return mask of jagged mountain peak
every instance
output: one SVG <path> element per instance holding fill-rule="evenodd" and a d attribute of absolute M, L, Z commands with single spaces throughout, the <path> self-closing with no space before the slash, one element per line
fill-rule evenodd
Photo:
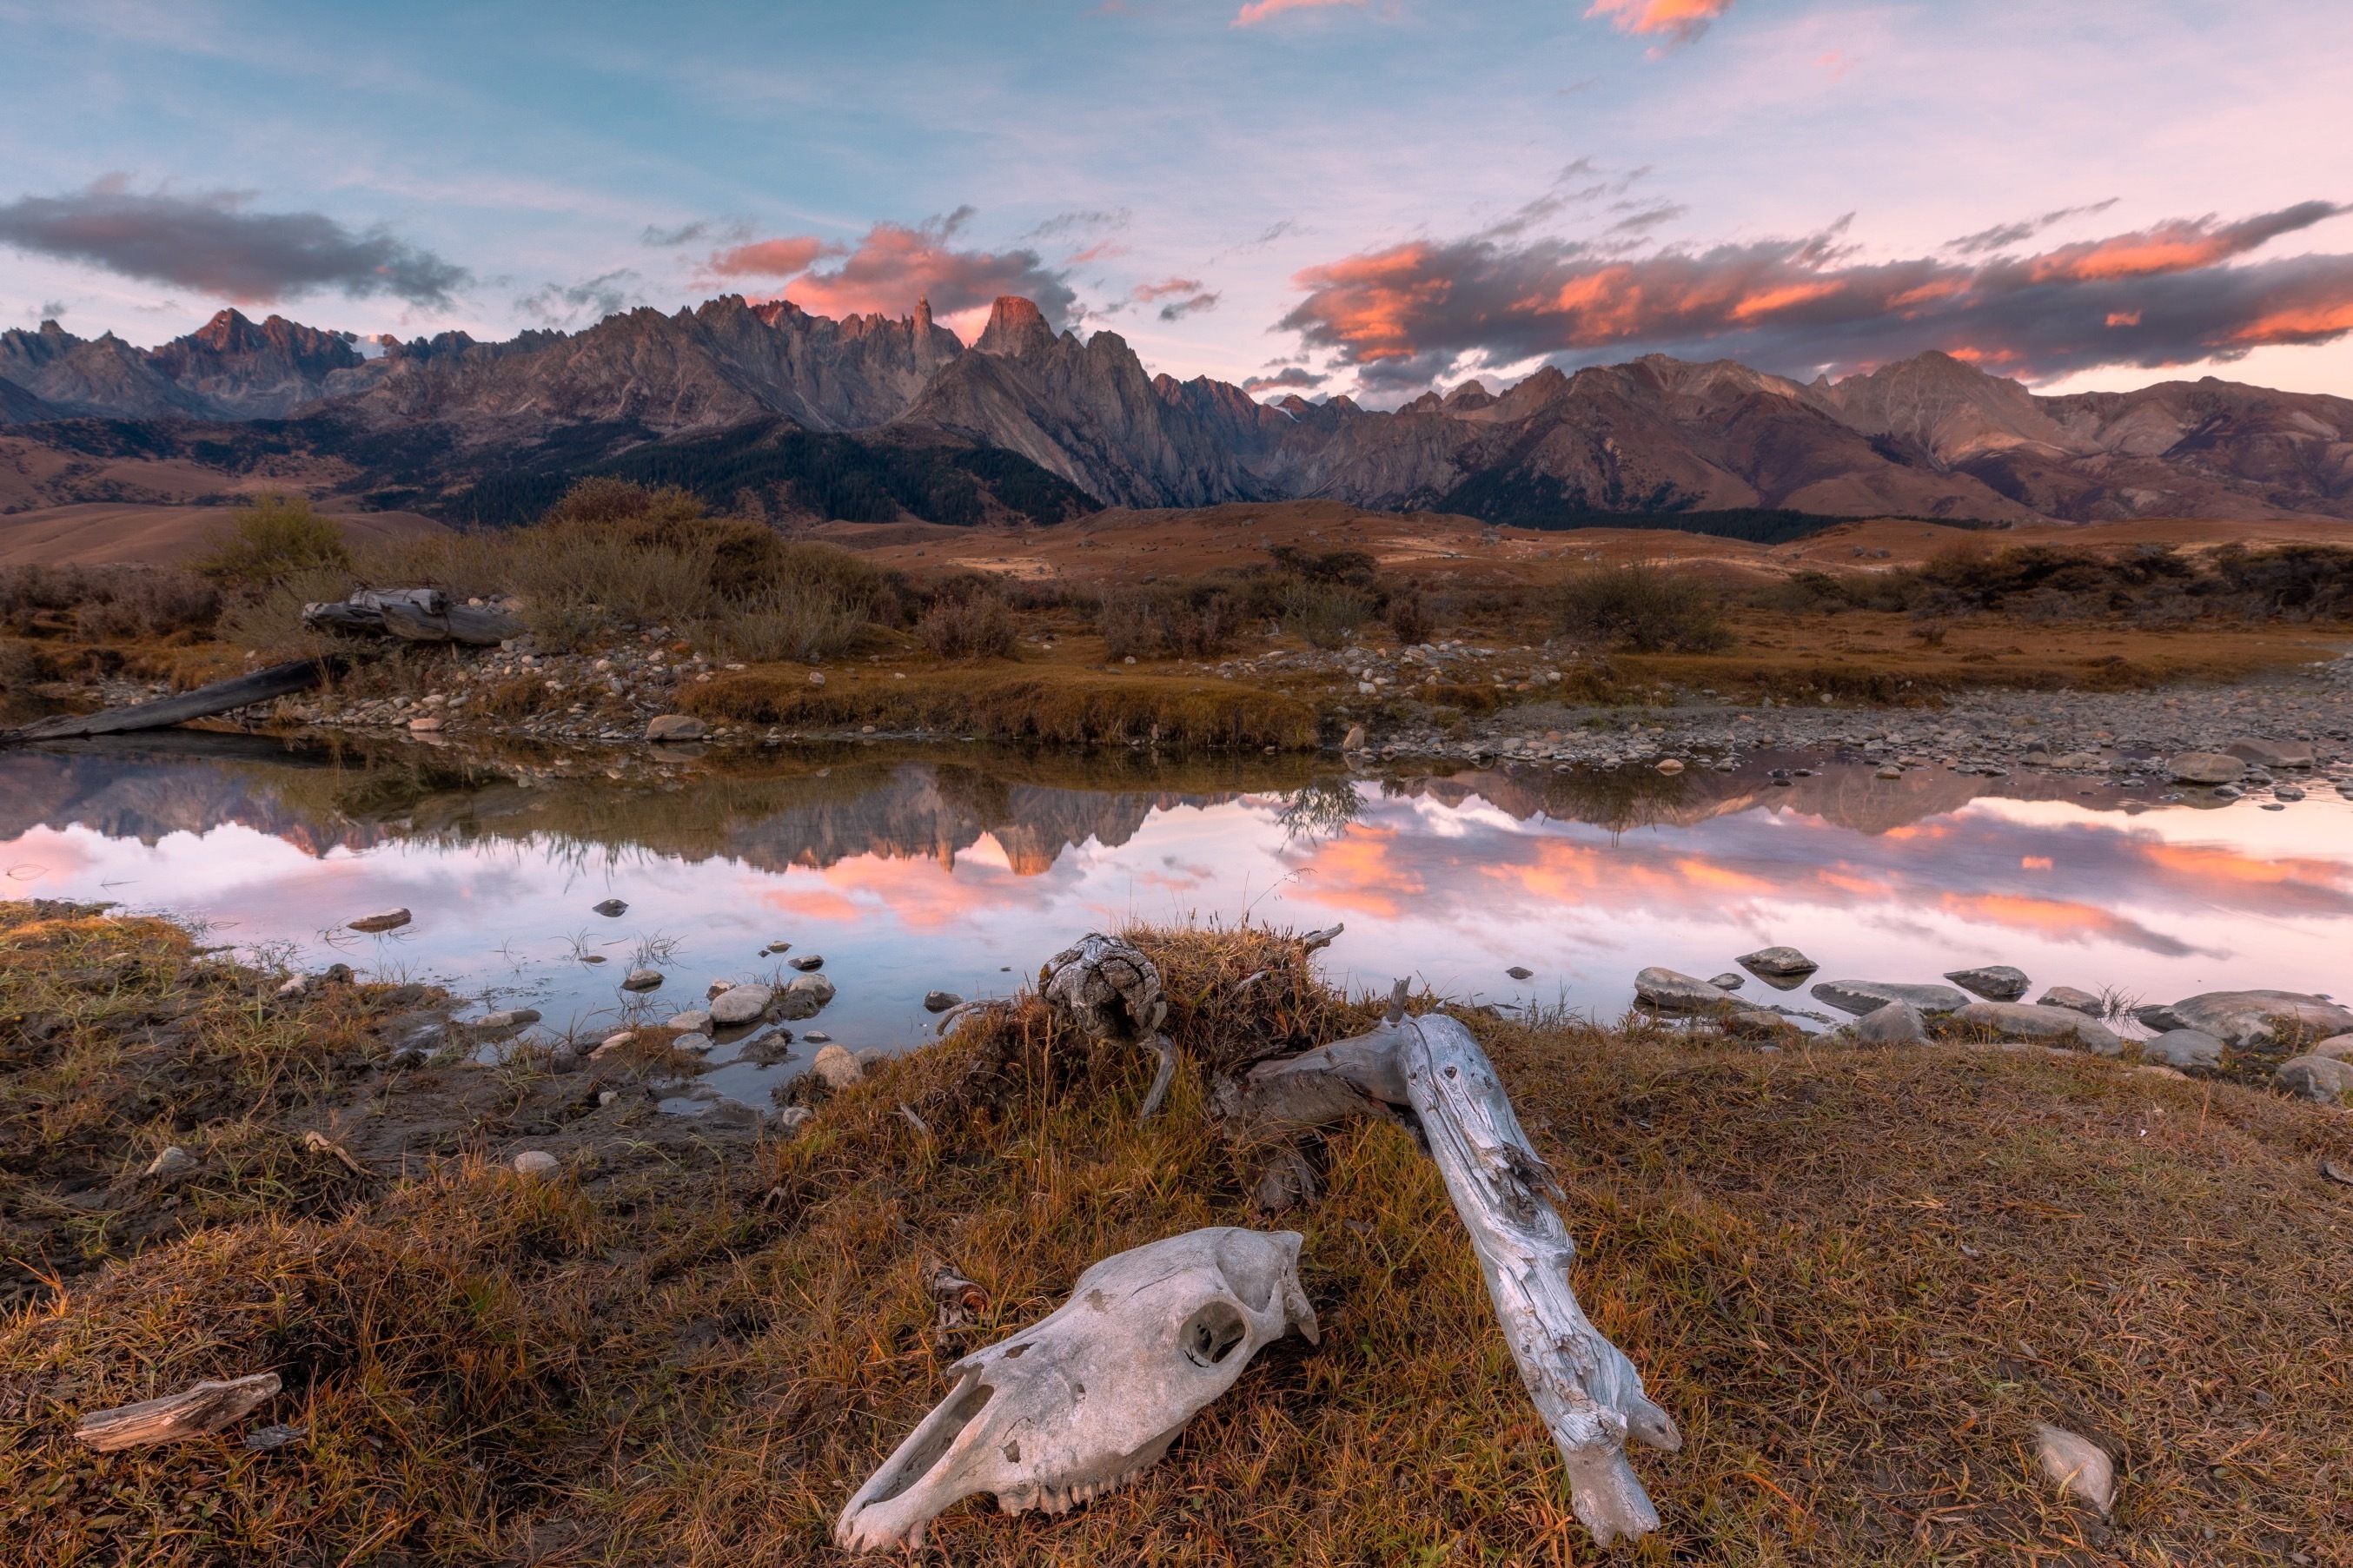
<path fill-rule="evenodd" d="M 978 353 L 1015 358 L 1035 357 L 1050 352 L 1058 339 L 1035 302 L 1018 296 L 1000 296 L 994 301 L 987 322 L 974 346 Z"/>

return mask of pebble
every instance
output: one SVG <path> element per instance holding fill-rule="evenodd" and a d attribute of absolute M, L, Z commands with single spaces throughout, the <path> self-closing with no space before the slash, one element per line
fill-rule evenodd
<path fill-rule="evenodd" d="M 837 990 L 829 979 L 818 973 L 797 975 L 784 987 L 776 1003 L 783 1021 L 797 1022 L 816 1016 L 837 994 Z"/>
<path fill-rule="evenodd" d="M 1524 966 L 1513 965 L 1505 971 L 1507 976 L 1516 981 L 1525 981 L 1533 977 L 1533 971 Z"/>
<path fill-rule="evenodd" d="M 776 1126 L 781 1132 L 788 1136 L 796 1134 L 809 1122 L 814 1120 L 815 1114 L 808 1107 L 793 1106 L 780 1110 L 776 1118 Z"/>
<path fill-rule="evenodd" d="M 1747 977 L 1736 972 L 1725 972 L 1709 979 L 1708 984 L 1726 992 L 1736 991 L 1741 988 Z"/>
<path fill-rule="evenodd" d="M 645 738 L 649 742 L 659 742 L 696 741 L 704 738 L 708 730 L 702 720 L 691 716 L 672 713 L 655 716 L 646 724 Z"/>
<path fill-rule="evenodd" d="M 526 1007 L 491 1011 L 471 1021 L 470 1026 L 479 1033 L 495 1033 L 516 1029 L 541 1020 L 540 1011 Z"/>
<path fill-rule="evenodd" d="M 591 1054 L 592 1058 L 600 1058 L 618 1050 L 633 1042 L 636 1037 L 633 1031 L 622 1031 L 605 1037 Z"/>
<path fill-rule="evenodd" d="M 762 956 L 781 954 L 788 952 L 793 944 L 786 941 L 772 941 L 761 949 Z"/>
<path fill-rule="evenodd" d="M 632 992 L 643 992 L 657 989 L 664 983 L 664 977 L 659 970 L 649 968 L 632 970 L 621 983 L 621 989 Z"/>
<path fill-rule="evenodd" d="M 787 960 L 788 964 L 795 969 L 805 973 L 817 971 L 821 968 L 825 961 L 822 955 L 815 954 L 807 954 Z"/>
<path fill-rule="evenodd" d="M 512 1159 L 512 1167 L 519 1175 L 535 1179 L 552 1179 L 560 1173 L 561 1164 L 555 1156 L 543 1151 L 531 1150 L 517 1153 Z"/>
<path fill-rule="evenodd" d="M 349 929 L 356 931 L 374 933 L 396 929 L 410 922 L 412 918 L 411 911 L 406 908 L 395 908 L 349 921 Z"/>
<path fill-rule="evenodd" d="M 923 1005 L 928 1012 L 937 1014 L 961 1005 L 965 998 L 955 993 L 944 990 L 932 990 L 925 994 Z"/>
<path fill-rule="evenodd" d="M 628 906 L 625 901 L 616 898 L 607 900 L 593 906 L 593 912 L 609 918 L 617 918 L 626 913 Z"/>
<path fill-rule="evenodd" d="M 184 1173 L 195 1168 L 197 1163 L 184 1148 L 175 1145 L 166 1147 L 156 1155 L 143 1172 L 145 1177 L 156 1179 L 168 1179 Z"/>
<path fill-rule="evenodd" d="M 811 1068 L 817 1077 L 830 1089 L 839 1089 L 854 1085 L 863 1078 L 863 1071 L 855 1057 L 841 1046 L 828 1043 L 817 1054 Z"/>
<path fill-rule="evenodd" d="M 808 1043 L 823 1045 L 832 1041 L 829 1034 L 818 1031 L 808 1031 L 802 1037 Z"/>
<path fill-rule="evenodd" d="M 1799 950 L 1788 946 L 1771 946 L 1739 957 L 1735 961 L 1753 972 L 1777 976 L 1801 975 L 1814 972 L 1820 966 Z"/>
<path fill-rule="evenodd" d="M 696 1009 L 671 1015 L 666 1021 L 666 1026 L 686 1033 L 708 1033 L 714 1022 L 709 1010 Z"/>
<path fill-rule="evenodd" d="M 698 1033 L 689 1033 L 676 1037 L 671 1042 L 673 1048 L 681 1051 L 699 1054 L 712 1049 L 713 1042 L 710 1037 Z"/>

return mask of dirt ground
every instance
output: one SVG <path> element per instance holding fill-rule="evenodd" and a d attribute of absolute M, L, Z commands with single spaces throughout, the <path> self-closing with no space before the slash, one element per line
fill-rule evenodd
<path fill-rule="evenodd" d="M 174 566 L 205 552 L 227 527 L 231 510 L 226 506 L 185 506 L 95 502 L 66 505 L 0 514 L 0 566 L 135 564 Z M 444 525 L 414 511 L 332 513 L 354 546 L 361 549 L 448 531 Z"/>
<path fill-rule="evenodd" d="M 2227 544 L 2345 543 L 2353 540 L 2353 526 L 2324 521 L 2226 521 L 2161 520 L 2070 527 L 2057 525 L 1985 531 L 1898 518 L 1841 522 L 1795 543 L 1769 546 L 1672 530 L 1593 528 L 1557 532 L 1499 527 L 1453 514 L 1376 512 L 1332 501 L 1291 501 L 1187 510 L 1110 510 L 1055 530 L 966 530 L 923 523 L 826 523 L 816 534 L 903 569 L 933 572 L 960 566 L 1018 578 L 1093 580 L 1188 576 L 1264 562 L 1269 545 L 1318 550 L 1356 549 L 1374 553 L 1384 573 L 1433 584 L 1527 584 L 1552 581 L 1594 563 L 1716 563 L 1741 578 L 1759 581 L 1807 569 L 1866 571 L 1920 563 L 1955 547 L 1998 549 L 2042 542 L 2103 550 L 2160 542 L 2193 553 Z"/>

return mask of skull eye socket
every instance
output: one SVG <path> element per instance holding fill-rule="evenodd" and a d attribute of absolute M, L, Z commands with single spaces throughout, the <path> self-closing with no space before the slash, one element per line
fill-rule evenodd
<path fill-rule="evenodd" d="M 1228 1301 L 1214 1300 L 1203 1306 L 1187 1321 L 1180 1332 L 1179 1344 L 1187 1358 L 1205 1369 L 1223 1362 L 1246 1337 L 1246 1326 L 1240 1313 Z"/>

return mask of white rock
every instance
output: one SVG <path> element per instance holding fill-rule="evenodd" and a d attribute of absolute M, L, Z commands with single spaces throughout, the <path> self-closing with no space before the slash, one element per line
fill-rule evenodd
<path fill-rule="evenodd" d="M 561 1164 L 555 1156 L 543 1151 L 531 1150 L 517 1153 L 512 1160 L 512 1167 L 519 1175 L 537 1179 L 552 1179 L 560 1173 Z"/>
<path fill-rule="evenodd" d="M 713 1047 L 713 1041 L 707 1036 L 698 1033 L 689 1033 L 676 1037 L 671 1042 L 672 1048 L 681 1051 L 698 1054 L 708 1051 Z"/>
<path fill-rule="evenodd" d="M 2105 1451 L 2086 1438 L 2056 1426 L 2042 1425 L 2037 1428 L 2039 1457 L 2045 1476 L 2063 1491 L 2086 1501 L 2104 1514 L 2110 1512 L 2116 1493 L 2113 1466 Z"/>
<path fill-rule="evenodd" d="M 704 1009 L 695 1009 L 671 1015 L 666 1021 L 666 1026 L 686 1033 L 708 1033 L 713 1022 L 711 1013 Z"/>
<path fill-rule="evenodd" d="M 195 1168 L 197 1163 L 184 1148 L 175 1145 L 167 1147 L 158 1153 L 142 1173 L 145 1177 L 156 1179 L 167 1179 L 177 1176 Z"/>
<path fill-rule="evenodd" d="M 706 727 L 701 720 L 688 715 L 665 714 L 655 717 L 649 721 L 645 738 L 650 742 L 683 742 L 702 739 L 706 734 Z"/>
<path fill-rule="evenodd" d="M 664 978 L 659 970 L 649 968 L 632 970 L 621 983 L 621 989 L 633 992 L 649 991 L 658 988 L 663 984 Z"/>

